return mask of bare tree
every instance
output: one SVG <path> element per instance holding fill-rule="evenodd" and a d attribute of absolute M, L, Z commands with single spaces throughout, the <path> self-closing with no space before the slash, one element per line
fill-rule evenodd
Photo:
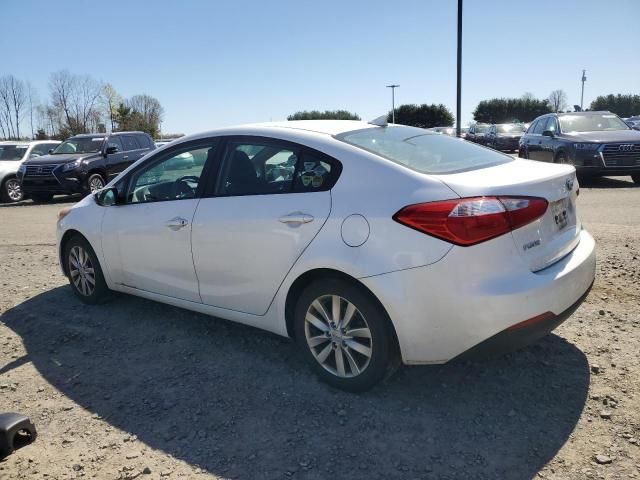
<path fill-rule="evenodd" d="M 24 83 L 12 75 L 7 75 L 0 78 L 0 126 L 4 137 L 20 139 L 20 123 L 24 113 L 24 108 L 26 100 Z"/>
<path fill-rule="evenodd" d="M 62 70 L 51 75 L 49 85 L 53 107 L 59 111 L 64 118 L 65 126 L 72 134 L 85 133 L 89 130 L 94 119 L 102 89 L 101 83 L 86 75 L 75 75 L 66 70 Z"/>
<path fill-rule="evenodd" d="M 31 133 L 31 138 L 33 139 L 35 135 L 34 126 L 34 112 L 37 108 L 37 104 L 35 107 L 33 102 L 37 102 L 37 95 L 33 87 L 30 82 L 26 83 L 29 108 L 30 125 Z"/>
<path fill-rule="evenodd" d="M 102 89 L 101 98 L 102 106 L 109 120 L 111 131 L 116 130 L 116 113 L 119 105 L 124 102 L 124 100 L 110 83 L 105 83 Z"/>
<path fill-rule="evenodd" d="M 563 90 L 559 89 L 551 92 L 548 99 L 550 106 L 554 112 L 564 111 L 567 107 L 567 94 Z"/>
<path fill-rule="evenodd" d="M 522 100 L 529 101 L 536 100 L 535 96 L 530 92 L 526 92 L 521 96 Z"/>

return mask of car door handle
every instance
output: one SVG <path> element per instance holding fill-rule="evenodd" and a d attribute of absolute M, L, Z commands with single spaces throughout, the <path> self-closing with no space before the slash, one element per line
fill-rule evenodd
<path fill-rule="evenodd" d="M 127 160 L 129 158 L 128 155 L 126 155 L 122 157 L 124 158 L 122 159 Z"/>
<path fill-rule="evenodd" d="M 280 217 L 279 220 L 282 223 L 308 223 L 314 220 L 313 216 L 307 214 L 296 212 Z"/>
<path fill-rule="evenodd" d="M 175 217 L 168 221 L 167 221 L 165 225 L 172 230 L 176 231 L 181 229 L 188 225 L 189 222 L 185 219 L 181 217 Z"/>

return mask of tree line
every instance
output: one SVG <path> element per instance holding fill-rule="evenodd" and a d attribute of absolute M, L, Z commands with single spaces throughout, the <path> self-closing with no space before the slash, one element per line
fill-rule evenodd
<path fill-rule="evenodd" d="M 154 137 L 159 136 L 164 111 L 159 101 L 150 95 L 142 94 L 126 98 L 120 95 L 111 84 L 99 81 L 88 75 L 73 74 L 66 69 L 50 74 L 48 86 L 48 98 L 41 103 L 38 99 L 37 93 L 31 84 L 17 78 L 11 74 L 0 77 L 0 137 L 6 139 L 65 139 L 73 135 L 84 133 L 103 133 L 110 131 L 141 130 Z"/>
<path fill-rule="evenodd" d="M 482 123 L 493 123 L 530 122 L 539 116 L 548 113 L 574 111 L 569 109 L 566 92 L 560 89 L 551 92 L 547 98 L 539 99 L 529 92 L 518 98 L 496 98 L 483 100 L 478 104 L 473 112 L 474 121 Z M 428 128 L 445 126 L 453 126 L 455 118 L 453 114 L 444 104 L 405 104 L 395 108 L 395 123 L 423 128 Z M 609 94 L 604 96 L 598 96 L 590 105 L 588 110 L 608 110 L 622 117 L 627 117 L 640 114 L 640 95 Z M 360 120 L 359 116 L 346 110 L 321 111 L 313 110 L 297 112 L 289 116 L 287 120 L 339 119 Z M 387 117 L 388 123 L 392 121 L 393 115 L 390 110 Z M 574 110 L 580 108 L 574 105 Z"/>

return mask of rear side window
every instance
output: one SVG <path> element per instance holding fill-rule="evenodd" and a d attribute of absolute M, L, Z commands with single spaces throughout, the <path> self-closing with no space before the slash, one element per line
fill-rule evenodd
<path fill-rule="evenodd" d="M 150 138 L 145 135 L 136 135 L 137 142 L 138 142 L 141 148 L 152 148 L 152 142 Z"/>
<path fill-rule="evenodd" d="M 391 126 L 370 128 L 344 133 L 335 138 L 422 173 L 435 174 L 446 174 L 488 167 L 513 161 L 513 158 L 495 151 L 450 136 L 434 134 L 423 129 L 405 126 Z"/>
<path fill-rule="evenodd" d="M 126 151 L 140 149 L 141 147 L 138 143 L 134 136 L 130 135 L 125 135 L 121 137 L 124 146 L 124 150 Z"/>
<path fill-rule="evenodd" d="M 340 164 L 333 159 L 322 154 L 294 144 L 275 142 L 271 140 L 256 139 L 255 141 L 232 141 L 228 143 L 219 176 L 215 196 L 226 196 L 255 195 L 324 191 L 330 189 L 335 183 L 340 171 Z"/>

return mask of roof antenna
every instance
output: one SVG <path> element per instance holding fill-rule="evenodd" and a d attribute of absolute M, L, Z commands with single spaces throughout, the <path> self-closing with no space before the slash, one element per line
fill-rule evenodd
<path fill-rule="evenodd" d="M 383 115 L 381 116 L 376 118 L 368 122 L 370 124 L 382 127 L 386 127 L 388 124 L 387 119 L 388 115 Z"/>

